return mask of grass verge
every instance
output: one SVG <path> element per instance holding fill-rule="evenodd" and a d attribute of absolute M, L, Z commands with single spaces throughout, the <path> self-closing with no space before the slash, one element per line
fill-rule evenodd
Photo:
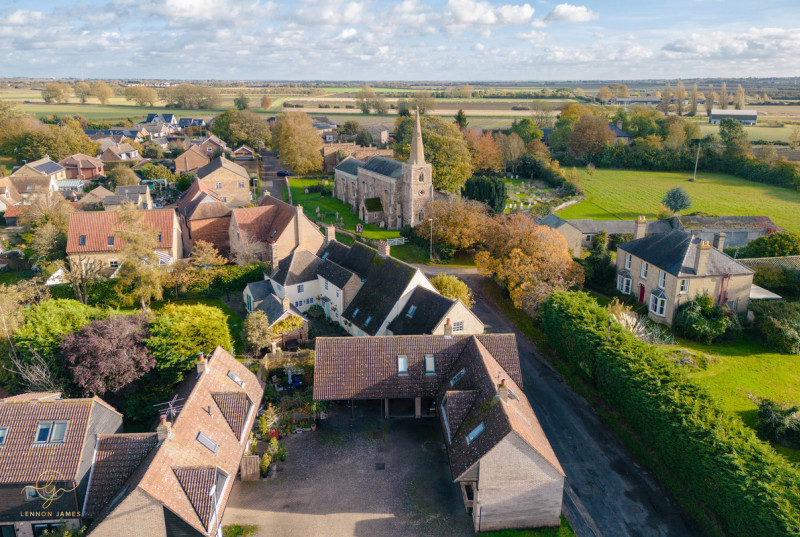
<path fill-rule="evenodd" d="M 562 514 L 561 519 L 561 525 L 557 528 L 547 528 L 527 530 L 505 530 L 494 532 L 482 532 L 481 535 L 485 537 L 575 537 L 575 534 L 567 521 Z"/>

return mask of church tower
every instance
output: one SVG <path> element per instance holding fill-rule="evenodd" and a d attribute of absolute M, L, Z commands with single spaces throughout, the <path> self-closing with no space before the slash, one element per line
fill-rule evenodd
<path fill-rule="evenodd" d="M 419 110 L 417 109 L 413 134 L 408 162 L 402 163 L 403 224 L 415 226 L 427 218 L 426 213 L 428 203 L 433 200 L 432 169 L 431 165 L 425 162 Z"/>

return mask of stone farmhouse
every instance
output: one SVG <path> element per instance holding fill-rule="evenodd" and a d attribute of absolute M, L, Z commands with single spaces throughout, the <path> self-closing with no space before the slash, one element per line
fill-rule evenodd
<path fill-rule="evenodd" d="M 70 214 L 67 238 L 66 252 L 71 262 L 84 262 L 94 260 L 114 271 L 121 263 L 120 254 L 125 245 L 125 241 L 117 236 L 118 229 L 118 211 L 90 211 L 88 212 L 74 212 Z M 176 213 L 173 209 L 143 210 L 143 223 L 157 234 L 157 246 L 155 251 L 159 259 L 159 265 L 169 265 L 181 258 L 183 253 L 181 231 Z"/>
<path fill-rule="evenodd" d="M 671 326 L 677 307 L 698 295 L 709 294 L 717 304 L 727 304 L 737 314 L 746 314 L 752 290 L 753 271 L 723 253 L 725 233 L 718 233 L 712 243 L 686 231 L 674 230 L 669 233 L 644 237 L 619 245 L 617 251 L 617 289 L 624 294 L 633 294 L 639 302 L 648 304 L 649 318 Z"/>
<path fill-rule="evenodd" d="M 334 179 L 334 197 L 349 205 L 354 213 L 365 222 L 379 225 L 387 229 L 399 229 L 406 225 L 414 226 L 424 220 L 428 203 L 434 199 L 431 165 L 425 162 L 419 114 L 417 115 L 412 140 L 410 156 L 408 162 L 401 162 L 388 158 L 376 156 L 365 162 L 354 159 L 347 159 L 336 167 Z"/>
<path fill-rule="evenodd" d="M 252 194 L 250 186 L 250 176 L 245 168 L 222 155 L 197 170 L 197 177 L 209 188 L 213 190 L 222 197 L 223 202 L 232 207 L 242 207 L 252 202 Z"/>
<path fill-rule="evenodd" d="M 522 389 L 523 385 L 515 336 L 511 334 L 459 336 L 447 333 L 437 336 L 402 336 L 367 338 L 317 338 L 313 398 L 318 401 L 346 401 L 361 412 L 380 413 L 382 417 L 439 417 L 447 448 L 452 479 L 460 486 L 465 506 L 471 513 L 475 532 L 559 525 L 560 521 L 565 474 L 545 434 Z"/>
<path fill-rule="evenodd" d="M 183 240 L 184 256 L 188 257 L 193 249 L 195 241 L 201 240 L 213 244 L 221 254 L 226 255 L 230 252 L 229 234 L 232 210 L 223 202 L 221 197 L 198 179 L 182 194 L 176 202 L 176 210 L 179 216 Z"/>
<path fill-rule="evenodd" d="M 176 391 L 183 408 L 164 416 L 155 433 L 112 434 L 100 436 L 97 443 L 84 508 L 86 519 L 91 520 L 88 535 L 92 537 L 111 537 L 134 534 L 152 537 L 210 537 L 222 535 L 221 522 L 263 395 L 264 386 L 248 368 L 218 346 L 207 360 L 201 355 L 196 367 L 196 374 L 189 374 Z"/>
<path fill-rule="evenodd" d="M 272 294 L 280 301 L 287 299 L 301 314 L 313 306 L 321 307 L 327 319 L 337 323 L 353 336 L 374 336 L 398 334 L 444 334 L 448 320 L 454 333 L 482 333 L 485 325 L 460 301 L 442 297 L 420 270 L 389 256 L 389 248 L 384 242 L 378 251 L 360 243 L 347 246 L 335 241 L 333 226 L 326 228 L 326 243 L 316 250 L 298 248 L 274 267 L 271 274 L 265 276 L 266 284 L 261 282 L 248 284 L 243 293 L 246 308 L 248 312 L 259 308 L 259 304 Z"/>
<path fill-rule="evenodd" d="M 8 397 L 0 400 L 0 536 L 38 537 L 48 530 L 57 530 L 63 522 L 71 529 L 80 528 L 83 503 L 86 497 L 96 443 L 102 436 L 118 434 L 122 429 L 122 415 L 100 398 L 63 399 L 59 392 L 37 392 Z M 44 488 L 51 479 L 58 491 L 52 501 L 48 501 Z"/>

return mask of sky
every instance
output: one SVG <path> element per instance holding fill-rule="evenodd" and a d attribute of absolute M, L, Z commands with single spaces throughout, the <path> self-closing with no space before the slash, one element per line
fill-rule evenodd
<path fill-rule="evenodd" d="M 0 0 L 0 77 L 50 77 L 268 80 L 427 80 L 446 81 L 627 80 L 659 78 L 800 76 L 800 3 L 796 0 L 671 0 L 662 2 L 609 0 L 573 4 L 535 0 L 526 3 L 480 0 L 107 0 Z"/>

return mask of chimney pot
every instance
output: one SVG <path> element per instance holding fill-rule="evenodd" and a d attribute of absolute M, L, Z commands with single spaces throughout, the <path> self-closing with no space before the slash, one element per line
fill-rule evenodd
<path fill-rule="evenodd" d="M 161 421 L 157 428 L 157 438 L 159 443 L 170 438 L 171 423 L 166 421 L 166 415 L 161 414 Z"/>
<path fill-rule="evenodd" d="M 503 402 L 507 402 L 508 398 L 508 389 L 505 384 L 505 379 L 502 379 L 500 384 L 498 388 L 498 399 Z"/>
<path fill-rule="evenodd" d="M 451 318 L 446 318 L 446 323 L 444 327 L 444 333 L 445 337 L 451 338 L 453 333 L 452 326 L 450 319 Z"/>
<path fill-rule="evenodd" d="M 618 129 L 622 130 L 623 126 L 623 121 L 619 120 L 616 124 Z"/>

